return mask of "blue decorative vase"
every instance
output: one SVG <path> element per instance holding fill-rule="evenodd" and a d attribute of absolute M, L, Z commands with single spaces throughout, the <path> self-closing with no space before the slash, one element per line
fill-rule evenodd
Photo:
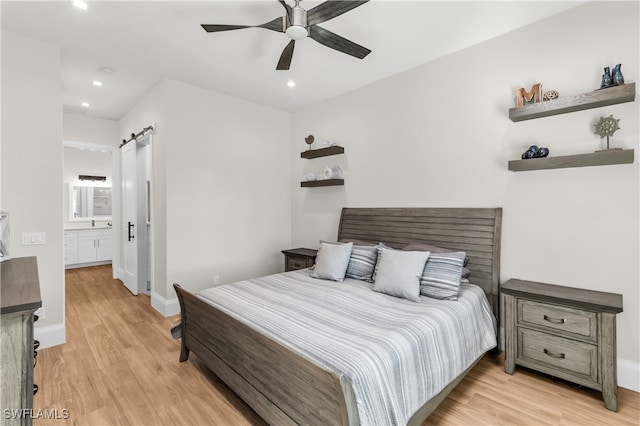
<path fill-rule="evenodd" d="M 604 69 L 604 73 L 602 76 L 601 89 L 609 87 L 613 85 L 613 83 L 609 67 L 605 67 Z"/>
<path fill-rule="evenodd" d="M 620 67 L 621 69 L 621 64 L 617 64 L 614 68 L 612 78 L 614 86 L 615 85 L 620 85 L 624 84 L 624 78 L 621 72 Z"/>

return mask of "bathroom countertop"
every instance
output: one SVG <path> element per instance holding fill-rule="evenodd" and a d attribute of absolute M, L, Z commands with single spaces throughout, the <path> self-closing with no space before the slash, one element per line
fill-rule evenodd
<path fill-rule="evenodd" d="M 82 226 L 66 226 L 64 227 L 64 231 L 80 230 L 95 230 L 110 229 L 114 228 L 112 226 L 102 225 L 95 226 L 93 227 L 84 225 Z"/>

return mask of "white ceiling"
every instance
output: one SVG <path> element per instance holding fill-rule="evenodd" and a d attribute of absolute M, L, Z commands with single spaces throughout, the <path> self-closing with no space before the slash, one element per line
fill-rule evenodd
<path fill-rule="evenodd" d="M 368 84 L 576 6 L 584 2 L 568 1 L 412 1 L 374 0 L 320 25 L 373 51 L 365 59 L 360 60 L 323 46 L 310 39 L 297 41 L 290 71 L 276 71 L 275 67 L 283 49 L 289 41 L 286 35 L 268 30 L 255 28 L 207 34 L 199 24 L 220 24 L 259 25 L 284 14 L 284 8 L 275 0 L 249 1 L 89 1 L 86 12 L 72 6 L 70 1 L 3 1 L 1 5 L 2 28 L 60 46 L 62 54 L 62 99 L 65 110 L 79 111 L 95 117 L 118 120 L 156 83 L 166 77 L 287 111 L 292 111 Z M 308 10 L 322 2 L 305 0 L 300 5 Z M 104 81 L 103 87 L 94 87 L 91 82 L 96 79 Z M 115 71 L 110 75 L 100 72 L 102 66 Z M 286 87 L 289 80 L 296 80 L 296 88 Z M 91 103 L 90 109 L 79 106 L 84 101 Z"/>

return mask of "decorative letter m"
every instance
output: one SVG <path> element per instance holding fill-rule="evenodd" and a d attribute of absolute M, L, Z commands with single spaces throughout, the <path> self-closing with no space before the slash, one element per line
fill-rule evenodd
<path fill-rule="evenodd" d="M 541 100 L 541 89 L 542 83 L 535 83 L 528 92 L 524 87 L 516 90 L 516 106 L 522 106 L 526 103 L 539 103 Z"/>

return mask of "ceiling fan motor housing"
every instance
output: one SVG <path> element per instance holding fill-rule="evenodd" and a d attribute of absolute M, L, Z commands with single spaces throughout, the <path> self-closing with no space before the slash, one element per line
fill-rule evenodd
<path fill-rule="evenodd" d="M 285 15 L 285 32 L 288 37 L 294 40 L 299 40 L 308 37 L 307 22 L 307 11 L 298 6 L 297 1 L 295 6 L 291 8 L 290 17 L 290 22 L 286 19 L 287 17 Z"/>

